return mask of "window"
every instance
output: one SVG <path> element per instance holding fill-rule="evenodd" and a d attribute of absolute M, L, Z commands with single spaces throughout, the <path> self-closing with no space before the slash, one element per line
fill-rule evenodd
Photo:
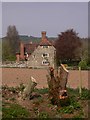
<path fill-rule="evenodd" d="M 41 46 L 44 48 L 49 48 L 49 46 Z"/>
<path fill-rule="evenodd" d="M 49 57 L 49 54 L 48 53 L 44 53 L 43 52 L 42 57 Z"/>
<path fill-rule="evenodd" d="M 48 60 L 43 60 L 42 63 L 44 65 L 49 65 L 50 64 Z"/>

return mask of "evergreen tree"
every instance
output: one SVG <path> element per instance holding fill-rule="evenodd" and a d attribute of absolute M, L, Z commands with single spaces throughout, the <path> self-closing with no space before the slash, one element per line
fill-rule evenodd
<path fill-rule="evenodd" d="M 15 26 L 10 26 L 12 25 L 8 26 L 7 31 L 7 39 L 9 42 L 11 50 L 11 53 L 15 55 L 16 51 L 17 52 L 19 48 L 19 38 L 18 31 L 17 31 Z"/>

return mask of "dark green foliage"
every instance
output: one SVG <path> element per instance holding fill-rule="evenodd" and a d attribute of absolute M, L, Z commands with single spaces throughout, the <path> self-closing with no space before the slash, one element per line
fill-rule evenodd
<path fill-rule="evenodd" d="M 88 90 L 84 88 L 82 88 L 82 92 L 81 97 L 82 100 L 90 100 L 90 90 Z"/>
<path fill-rule="evenodd" d="M 15 61 L 16 60 L 16 56 L 15 55 L 11 55 L 6 58 L 6 59 L 10 61 Z"/>
<path fill-rule="evenodd" d="M 17 92 L 16 88 L 12 87 L 9 87 L 8 90 L 14 93 L 16 93 Z"/>
<path fill-rule="evenodd" d="M 17 31 L 15 26 L 13 26 L 9 25 L 7 29 L 7 39 L 9 43 L 11 48 L 11 52 L 12 54 L 16 54 L 16 53 L 19 49 L 19 38 L 18 31 Z"/>
<path fill-rule="evenodd" d="M 49 117 L 48 113 L 44 112 L 40 112 L 39 116 L 37 117 L 42 120 L 43 120 L 47 118 L 48 120 L 49 118 Z"/>
<path fill-rule="evenodd" d="M 78 116 L 74 116 L 73 120 L 84 120 L 82 117 L 82 115 L 76 115 Z"/>
<path fill-rule="evenodd" d="M 22 82 L 17 88 L 17 90 L 23 92 L 24 88 L 25 90 L 25 86 Z"/>
<path fill-rule="evenodd" d="M 5 117 L 6 118 L 26 118 L 30 116 L 30 113 L 24 108 L 17 104 L 4 103 L 3 106 L 2 110 L 3 114 L 2 116 L 4 120 Z"/>
<path fill-rule="evenodd" d="M 43 88 L 45 89 L 35 89 L 34 91 L 39 93 L 40 94 L 44 94 L 48 93 L 48 88 Z"/>
<path fill-rule="evenodd" d="M 79 89 L 77 88 L 78 89 L 68 88 L 67 89 L 68 94 L 71 98 L 71 96 L 75 97 L 79 96 Z"/>
<path fill-rule="evenodd" d="M 12 101 L 15 101 L 16 99 L 13 97 L 8 100 Z"/>
<path fill-rule="evenodd" d="M 74 97 L 76 99 L 77 98 L 86 100 L 90 100 L 90 90 L 86 89 L 87 88 L 82 88 L 82 93 L 80 97 L 79 91 L 78 87 L 77 89 L 68 88 L 67 91 L 68 89 L 68 93 L 70 97 Z"/>
<path fill-rule="evenodd" d="M 56 105 L 55 103 L 55 99 L 54 98 L 50 99 L 51 103 L 51 104 Z"/>
<path fill-rule="evenodd" d="M 62 107 L 70 105 L 70 98 L 69 97 L 65 99 L 60 99 L 60 103 L 61 107 Z"/>
<path fill-rule="evenodd" d="M 41 39 L 41 37 L 37 37 L 24 35 L 19 35 L 20 39 L 21 40 L 25 43 L 28 43 L 32 41 L 34 43 L 40 43 Z M 56 39 L 56 37 L 48 37 L 48 40 L 52 42 L 54 42 Z"/>
<path fill-rule="evenodd" d="M 3 61 L 8 60 L 14 60 L 15 58 L 15 54 L 14 56 L 11 52 L 11 47 L 8 41 L 9 40 L 3 40 L 2 43 L 2 59 Z"/>
<path fill-rule="evenodd" d="M 80 61 L 78 66 L 81 67 L 82 71 L 83 70 L 87 69 L 87 62 L 83 60 L 81 61 Z"/>
<path fill-rule="evenodd" d="M 3 90 L 10 88 L 6 85 L 3 85 L 2 87 L 2 91 Z"/>
<path fill-rule="evenodd" d="M 70 97 L 68 103 L 69 101 L 69 105 L 67 107 L 66 105 L 62 107 L 59 111 L 61 113 L 70 113 L 70 114 L 74 112 L 76 110 L 77 110 L 81 109 L 81 105 L 79 103 L 75 98 L 76 97 Z"/>
<path fill-rule="evenodd" d="M 84 114 L 82 110 L 82 104 L 80 104 L 80 101 L 83 100 L 90 100 L 90 90 L 83 88 L 82 89 L 82 93 L 80 97 L 79 93 L 79 89 L 78 88 L 76 89 L 69 88 L 67 89 L 70 100 L 70 105 L 65 107 L 61 107 L 63 108 L 59 111 L 62 113 L 73 113 L 74 111 L 78 111 L 79 114 L 74 117 L 74 119 L 82 118 L 83 114 Z"/>
<path fill-rule="evenodd" d="M 4 61 L 8 60 L 11 61 L 15 61 L 16 59 L 15 55 L 16 57 L 16 52 L 19 52 L 19 42 L 20 42 L 18 33 L 15 26 L 8 26 L 7 33 L 7 35 L 4 39 L 3 37 L 2 44 L 2 60 Z"/>
<path fill-rule="evenodd" d="M 81 108 L 80 104 L 77 99 L 74 98 L 76 97 L 71 97 L 70 100 L 70 105 L 73 106 L 74 109 L 76 110 L 80 108 Z"/>
<path fill-rule="evenodd" d="M 74 107 L 70 105 L 70 106 L 65 107 L 61 108 L 58 112 L 63 113 L 69 113 L 70 114 L 74 112 Z"/>

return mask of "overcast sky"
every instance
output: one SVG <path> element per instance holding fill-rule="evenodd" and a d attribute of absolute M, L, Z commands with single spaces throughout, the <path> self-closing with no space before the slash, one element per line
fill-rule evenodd
<path fill-rule="evenodd" d="M 88 35 L 88 3 L 86 2 L 50 2 L 33 2 L 35 3 L 29 2 L 8 2 L 3 2 L 2 5 L 2 35 L 5 36 L 7 31 L 7 27 L 10 25 L 15 25 L 20 35 L 29 35 L 39 37 L 41 36 L 41 31 L 45 30 L 46 32 L 47 30 L 47 36 L 52 37 L 57 37 L 58 34 L 67 30 L 72 28 L 78 33 L 80 37 L 87 37 Z"/>

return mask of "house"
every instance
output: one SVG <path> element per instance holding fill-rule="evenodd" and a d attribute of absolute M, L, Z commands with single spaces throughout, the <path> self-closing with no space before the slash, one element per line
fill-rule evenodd
<path fill-rule="evenodd" d="M 43 31 L 41 32 L 42 36 L 41 40 L 39 44 L 37 44 L 30 42 L 29 44 L 25 44 L 21 43 L 20 46 L 20 53 L 15 55 L 17 56 L 17 61 L 21 60 L 19 59 L 25 60 L 25 59 L 27 60 L 27 64 L 29 68 L 44 68 L 50 66 L 54 67 L 55 65 L 55 60 L 56 50 L 52 43 L 50 42 L 46 36 L 46 31 Z"/>

